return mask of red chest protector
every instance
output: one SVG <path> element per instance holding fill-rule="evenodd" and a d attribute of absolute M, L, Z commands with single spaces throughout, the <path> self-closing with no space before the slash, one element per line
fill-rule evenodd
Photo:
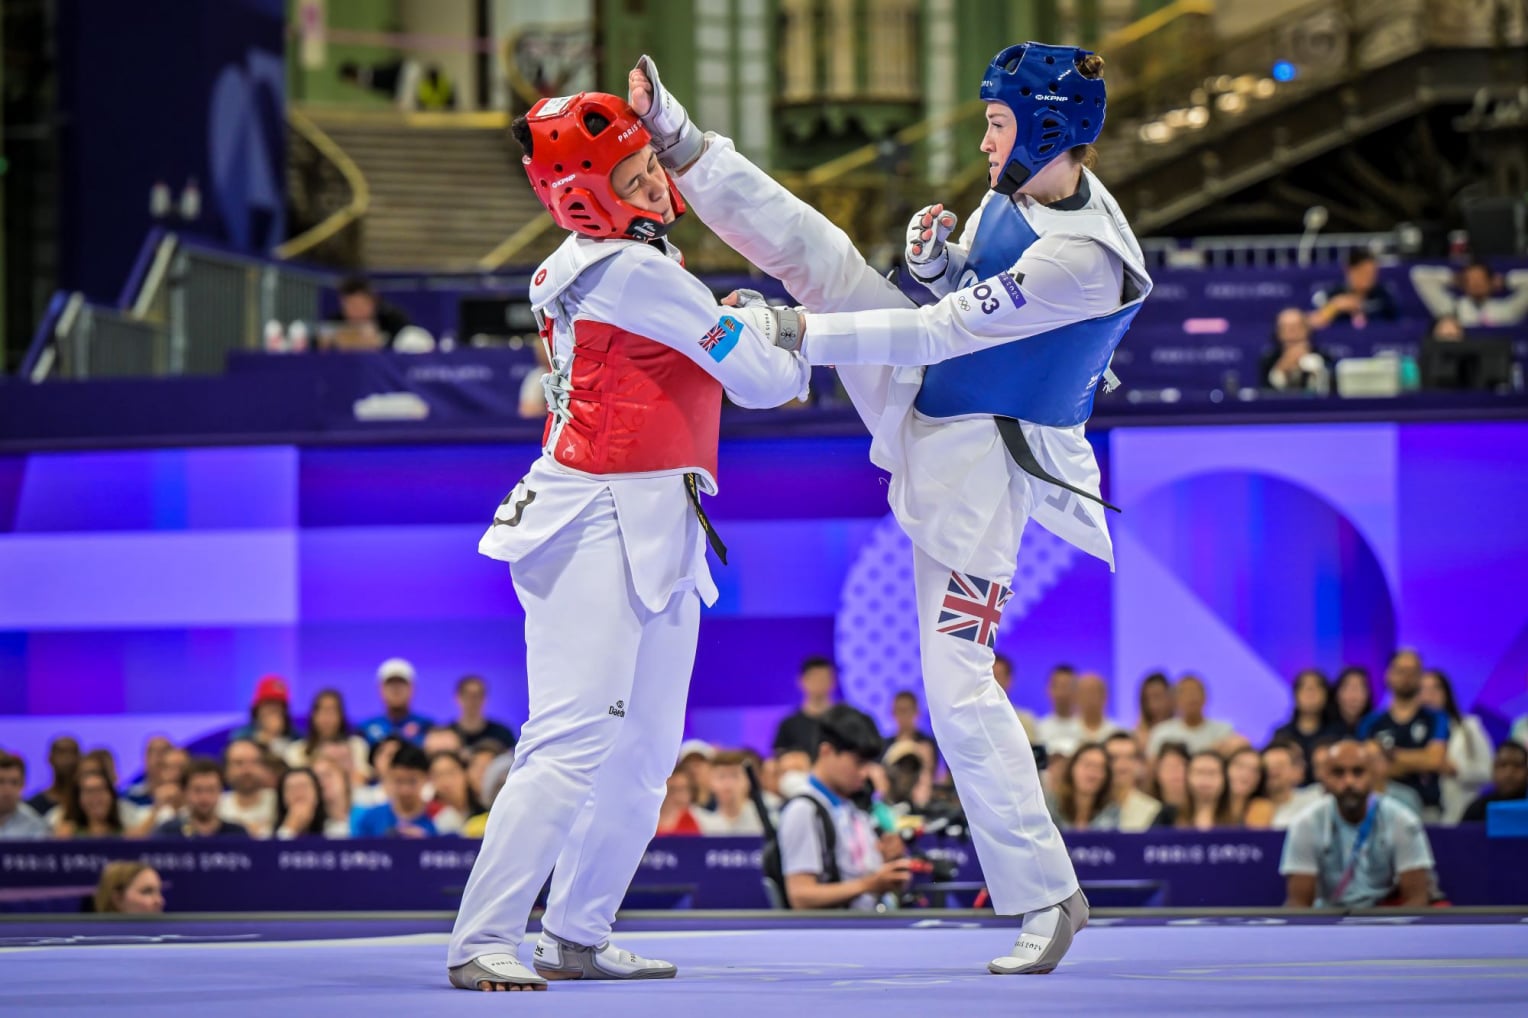
<path fill-rule="evenodd" d="M 550 415 L 543 439 L 557 461 L 580 472 L 598 475 L 701 471 L 712 481 L 716 477 L 720 410 L 723 393 L 721 384 L 677 350 L 645 337 L 603 323 L 576 319 L 573 323 L 574 340 L 568 420 L 558 428 Z"/>

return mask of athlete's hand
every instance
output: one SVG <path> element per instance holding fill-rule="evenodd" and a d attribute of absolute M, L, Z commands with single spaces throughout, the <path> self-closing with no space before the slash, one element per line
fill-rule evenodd
<path fill-rule="evenodd" d="M 912 275 L 921 282 L 930 282 L 943 276 L 948 264 L 947 239 L 958 221 L 955 213 L 945 210 L 942 204 L 935 204 L 926 207 L 914 215 L 908 224 L 905 260 Z"/>
<path fill-rule="evenodd" d="M 866 880 L 870 893 L 877 895 L 889 892 L 905 890 L 911 881 L 908 859 L 900 859 L 884 863 L 877 872 L 868 876 Z"/>
<path fill-rule="evenodd" d="M 722 299 L 720 303 L 725 306 L 734 307 L 767 307 L 768 303 L 761 292 L 749 289 L 740 289 L 732 292 Z"/>
<path fill-rule="evenodd" d="M 629 101 L 651 135 L 653 147 L 662 165 L 672 172 L 683 172 L 705 151 L 705 136 L 690 119 L 683 105 L 663 86 L 656 64 L 650 57 L 643 55 L 628 76 Z"/>
<path fill-rule="evenodd" d="M 747 323 L 763 336 L 765 342 L 792 352 L 800 352 L 806 329 L 806 314 L 798 309 L 782 307 L 775 307 L 760 303 L 737 307 L 735 317 Z"/>
<path fill-rule="evenodd" d="M 652 104 L 653 90 L 652 85 L 643 67 L 639 65 L 628 74 L 628 101 L 639 117 L 646 116 L 651 108 Z"/>

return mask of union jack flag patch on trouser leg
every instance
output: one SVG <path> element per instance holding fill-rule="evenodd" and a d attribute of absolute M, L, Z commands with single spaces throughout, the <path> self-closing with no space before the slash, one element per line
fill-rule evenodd
<path fill-rule="evenodd" d="M 983 644 L 990 649 L 995 646 L 995 639 L 1003 609 L 1012 596 L 1012 589 L 996 582 L 952 571 L 936 625 L 936 632 Z"/>

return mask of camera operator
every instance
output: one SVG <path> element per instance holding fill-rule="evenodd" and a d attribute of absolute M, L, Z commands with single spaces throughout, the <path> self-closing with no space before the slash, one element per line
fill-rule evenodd
<path fill-rule="evenodd" d="M 882 842 L 869 815 L 852 801 L 865 787 L 868 770 L 881 756 L 882 740 L 872 719 L 856 709 L 839 704 L 819 716 L 818 745 L 806 792 L 788 801 L 782 810 L 778 835 L 785 894 L 790 909 L 850 908 L 870 911 L 907 887 L 910 880 L 908 859 L 885 860 Z"/>

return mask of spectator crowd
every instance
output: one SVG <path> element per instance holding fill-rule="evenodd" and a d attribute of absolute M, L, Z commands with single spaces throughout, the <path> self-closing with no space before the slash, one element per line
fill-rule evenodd
<path fill-rule="evenodd" d="M 1197 675 L 1148 674 L 1139 684 L 1134 723 L 1110 714 L 1105 679 L 1058 664 L 1045 684 L 1050 710 L 1042 718 L 1017 710 L 1042 767 L 1045 801 L 1061 830 L 1288 829 L 1283 864 L 1292 904 L 1423 902 L 1440 895 L 1423 824 L 1481 823 L 1491 802 L 1528 799 L 1528 716 L 1498 748 L 1477 716 L 1462 712 L 1447 675 L 1403 648 L 1386 665 L 1382 706 L 1366 669 L 1348 666 L 1331 679 L 1313 668 L 1294 677 L 1291 715 L 1261 747 L 1212 713 L 1207 684 Z M 314 695 L 299 731 L 286 682 L 276 675 L 259 680 L 246 724 L 232 732 L 219 757 L 194 756 L 161 735 L 147 738 L 140 775 L 125 784 L 112 753 L 61 735 L 50 744 L 47 784 L 27 799 L 29 763 L 0 749 L 0 839 L 481 837 L 488 811 L 514 760 L 515 734 L 485 713 L 487 683 L 469 674 L 455 685 L 456 717 L 440 724 L 414 711 L 415 668 L 395 657 L 376 671 L 382 712 L 357 725 L 334 689 Z M 905 894 L 918 864 L 909 847 L 919 831 L 963 824 L 958 792 L 923 721 L 917 692 L 898 692 L 893 705 L 894 729 L 883 736 L 868 715 L 838 702 L 834 663 L 814 657 L 799 669 L 800 705 L 781 721 L 769 753 L 684 742 L 658 818 L 658 835 L 764 836 L 781 905 L 869 907 Z M 102 910 L 163 900 L 153 871 L 123 869 L 103 884 Z M 999 655 L 993 680 L 1010 692 L 1013 666 Z"/>

